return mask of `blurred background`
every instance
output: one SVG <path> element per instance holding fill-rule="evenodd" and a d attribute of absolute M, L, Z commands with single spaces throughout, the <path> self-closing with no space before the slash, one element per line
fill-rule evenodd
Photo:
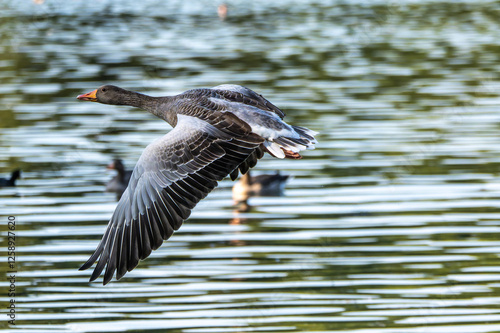
<path fill-rule="evenodd" d="M 223 332 L 500 332 L 500 132 L 500 1 L 441 1 L 285 0 L 227 1 L 225 15 L 218 1 L 103 0 L 0 0 L 0 178 L 19 168 L 23 172 L 15 187 L 0 187 L 0 215 L 6 227 L 8 214 L 17 216 L 17 326 L 8 328 L 6 315 L 0 321 L 0 332 L 175 332 L 196 333 Z M 255 174 L 279 171 L 292 176 L 282 197 L 250 198 L 248 212 L 236 211 L 231 198 L 232 181 L 226 180 L 194 209 L 192 216 L 172 238 L 120 281 L 87 283 L 91 272 L 77 270 L 94 250 L 116 205 L 115 195 L 103 190 L 115 173 L 105 167 L 117 157 L 131 170 L 146 145 L 169 130 L 169 125 L 142 110 L 76 101 L 76 95 L 91 91 L 106 82 L 156 96 L 177 94 L 189 89 L 229 83 L 244 85 L 262 94 L 287 113 L 287 122 L 319 131 L 317 150 L 305 152 L 303 160 L 285 161 L 266 157 L 255 167 Z M 0 281 L 2 301 L 7 299 L 8 280 Z"/>

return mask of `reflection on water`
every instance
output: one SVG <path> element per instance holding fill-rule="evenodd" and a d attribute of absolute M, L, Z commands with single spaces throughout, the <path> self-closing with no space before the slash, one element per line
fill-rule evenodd
<path fill-rule="evenodd" d="M 229 2 L 225 21 L 216 16 L 219 3 L 204 1 L 98 1 L 92 2 L 47 0 L 43 3 L 3 1 L 0 25 L 0 129 L 0 175 L 22 168 L 23 176 L 16 188 L 0 188 L 0 216 L 15 215 L 18 220 L 17 326 L 8 328 L 2 318 L 0 331 L 39 332 L 249 332 L 500 332 L 499 204 L 500 200 L 499 90 L 498 9 L 494 2 L 480 1 L 443 2 L 431 1 L 321 1 Z M 104 286 L 88 282 L 89 273 L 77 270 L 95 247 L 116 204 L 114 194 L 104 192 L 105 185 L 115 174 L 103 170 L 112 158 L 123 158 L 125 166 L 133 166 L 145 145 L 168 131 L 168 125 L 137 109 L 76 102 L 75 95 L 108 82 L 154 95 L 175 94 L 191 88 L 238 82 L 256 90 L 287 111 L 287 122 L 320 131 L 318 148 L 292 164 L 266 157 L 256 168 L 265 174 L 280 170 L 294 176 L 282 197 L 250 198 L 248 211 L 233 211 L 230 180 L 225 182 L 196 207 L 190 220 L 173 237 L 121 281 Z"/>

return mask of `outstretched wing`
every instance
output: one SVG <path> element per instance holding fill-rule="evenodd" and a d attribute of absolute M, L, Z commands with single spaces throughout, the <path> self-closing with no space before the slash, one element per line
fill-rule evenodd
<path fill-rule="evenodd" d="M 147 257 L 177 230 L 188 217 L 195 205 L 217 186 L 217 182 L 238 169 L 246 166 L 249 160 L 255 160 L 261 157 L 259 145 L 265 140 L 247 129 L 233 125 L 230 114 L 222 115 L 210 122 L 186 115 L 178 115 L 178 122 L 175 128 L 163 137 L 150 144 L 143 153 L 133 171 L 129 185 L 119 202 L 101 241 L 93 254 L 80 270 L 86 269 L 99 259 L 90 280 L 95 280 L 106 266 L 103 284 L 107 284 L 116 272 L 116 278 L 120 279 L 125 273 L 135 268 L 139 261 Z"/>

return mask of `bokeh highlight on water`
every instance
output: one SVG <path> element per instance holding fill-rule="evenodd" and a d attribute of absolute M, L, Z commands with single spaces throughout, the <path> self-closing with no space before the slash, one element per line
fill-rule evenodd
<path fill-rule="evenodd" d="M 0 18 L 0 175 L 20 167 L 24 173 L 16 188 L 0 188 L 0 216 L 16 215 L 18 222 L 18 325 L 8 328 L 6 318 L 0 319 L 0 332 L 331 332 L 500 332 L 500 216 L 499 73 L 500 54 L 498 41 L 500 2 L 488 1 L 228 1 L 228 16 L 224 21 L 217 17 L 217 3 L 209 1 L 13 1 L 1 1 Z M 252 198 L 250 212 L 237 212 L 232 204 L 229 179 L 199 204 L 181 230 L 122 280 L 103 287 L 100 283 L 88 283 L 90 272 L 77 270 L 94 249 L 116 204 L 113 193 L 104 193 L 105 184 L 113 175 L 104 168 L 116 156 L 132 167 L 146 145 L 169 130 L 168 125 L 141 110 L 75 101 L 75 96 L 93 89 L 106 82 L 153 95 L 175 94 L 193 88 L 236 82 L 258 91 L 286 111 L 288 122 L 320 131 L 318 149 L 304 153 L 304 160 L 288 162 L 265 157 L 257 166 L 256 173 L 278 170 L 294 176 L 282 198 Z M 8 281 L 2 280 L 0 288 L 6 290 Z"/>

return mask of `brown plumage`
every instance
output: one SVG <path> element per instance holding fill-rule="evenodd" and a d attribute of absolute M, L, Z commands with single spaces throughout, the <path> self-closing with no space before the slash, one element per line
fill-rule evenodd
<path fill-rule="evenodd" d="M 266 151 L 278 158 L 297 156 L 300 150 L 312 149 L 316 142 L 314 138 L 315 132 L 302 127 L 288 125 L 282 121 L 284 113 L 260 95 L 247 88 L 235 85 L 223 85 L 208 89 L 195 89 L 176 96 L 166 97 L 153 97 L 126 90 L 115 86 L 105 85 L 87 94 L 80 95 L 77 99 L 116 105 L 128 105 L 138 107 L 150 112 L 169 123 L 174 128 L 166 135 L 150 144 L 139 159 L 131 176 L 129 184 L 119 201 L 101 241 L 90 258 L 80 269 L 86 269 L 99 259 L 90 280 L 95 280 L 105 268 L 103 284 L 109 283 L 115 272 L 117 280 L 136 267 L 139 261 L 146 258 L 177 230 L 188 217 L 195 205 L 217 186 L 217 182 L 229 175 L 234 180 L 240 172 L 244 174 L 257 163 Z"/>

